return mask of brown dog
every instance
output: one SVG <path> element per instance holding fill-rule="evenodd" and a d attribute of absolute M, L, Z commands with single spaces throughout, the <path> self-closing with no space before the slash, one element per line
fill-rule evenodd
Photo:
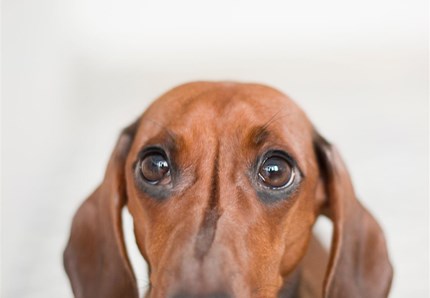
<path fill-rule="evenodd" d="M 64 255 L 65 266 L 76 297 L 138 297 L 135 279 L 126 253 L 121 225 L 121 210 L 126 204 L 133 218 L 137 244 L 149 267 L 150 287 L 146 297 L 364 297 L 387 297 L 391 283 L 392 272 L 382 231 L 375 220 L 357 200 L 347 171 L 337 151 L 318 134 L 301 109 L 286 96 L 275 90 L 261 85 L 199 82 L 183 85 L 168 92 L 151 105 L 138 121 L 124 130 L 119 139 L 108 164 L 104 180 L 94 193 L 81 206 L 74 218 L 69 242 Z M 327 215 L 333 221 L 333 238 L 329 255 L 325 255 L 312 235 L 312 228 L 319 214 Z"/>

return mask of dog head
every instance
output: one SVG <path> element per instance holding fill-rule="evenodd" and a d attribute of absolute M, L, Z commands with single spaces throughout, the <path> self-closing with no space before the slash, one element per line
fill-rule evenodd
<path fill-rule="evenodd" d="M 254 84 L 210 83 L 201 82 L 182 85 L 168 92 L 155 101 L 135 123 L 123 131 L 114 150 L 101 185 L 81 206 L 74 218 L 71 235 L 65 254 L 65 263 L 76 297 L 137 297 L 137 287 L 125 250 L 121 227 L 121 210 L 126 204 L 134 220 L 134 228 L 137 244 L 149 267 L 150 287 L 148 297 L 273 297 L 296 291 L 298 286 L 297 272 L 312 235 L 312 228 L 318 216 L 322 213 L 332 219 L 334 230 L 332 244 L 321 295 L 333 297 L 355 296 L 360 297 L 387 296 L 392 273 L 382 232 L 375 220 L 356 199 L 348 173 L 336 149 L 320 136 L 302 110 L 285 95 L 269 87 Z"/>

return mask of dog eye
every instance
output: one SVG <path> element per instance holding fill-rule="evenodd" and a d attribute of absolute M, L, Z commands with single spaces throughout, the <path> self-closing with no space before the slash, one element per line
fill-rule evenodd
<path fill-rule="evenodd" d="M 164 185 L 170 183 L 171 179 L 170 172 L 170 166 L 167 160 L 162 154 L 158 153 L 153 153 L 145 156 L 140 163 L 140 170 L 143 177 L 148 183 L 156 185 L 156 184 L 160 184 Z"/>
<path fill-rule="evenodd" d="M 259 169 L 258 175 L 262 182 L 267 186 L 273 188 L 285 188 L 289 186 L 293 183 L 295 174 L 293 168 L 288 161 L 284 158 L 280 156 L 271 156 L 264 160 Z"/>

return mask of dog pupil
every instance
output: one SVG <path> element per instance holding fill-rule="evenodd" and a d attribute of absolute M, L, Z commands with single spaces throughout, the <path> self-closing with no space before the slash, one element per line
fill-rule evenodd
<path fill-rule="evenodd" d="M 281 187 L 288 183 L 291 173 L 291 169 L 287 161 L 281 158 L 277 157 L 273 157 L 266 160 L 262 166 L 260 170 L 260 175 L 265 183 L 271 186 L 276 187 Z"/>
<path fill-rule="evenodd" d="M 145 179 L 151 182 L 154 182 L 160 180 L 168 173 L 169 169 L 169 165 L 168 163 L 162 155 L 158 154 L 154 154 L 154 155 L 147 156 L 142 162 L 141 169 L 143 175 Z"/>

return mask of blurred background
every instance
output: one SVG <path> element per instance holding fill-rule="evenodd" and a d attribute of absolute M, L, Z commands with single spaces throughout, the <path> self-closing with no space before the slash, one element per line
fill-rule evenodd
<path fill-rule="evenodd" d="M 81 202 L 101 181 L 107 161 L 120 130 L 131 122 L 158 96 L 173 86 L 192 80 L 229 80 L 269 84 L 287 93 L 303 107 L 323 135 L 337 144 L 348 165 L 359 196 L 377 218 L 385 230 L 395 271 L 395 276 L 391 297 L 427 297 L 429 288 L 428 155 L 428 2 L 424 0 L 302 1 L 268 1 L 221 0 L 208 2 L 194 0 L 174 1 L 38 0 L 3 0 L 2 8 L 2 297 L 73 297 L 62 264 L 62 252 L 67 240 L 72 216 Z"/>

